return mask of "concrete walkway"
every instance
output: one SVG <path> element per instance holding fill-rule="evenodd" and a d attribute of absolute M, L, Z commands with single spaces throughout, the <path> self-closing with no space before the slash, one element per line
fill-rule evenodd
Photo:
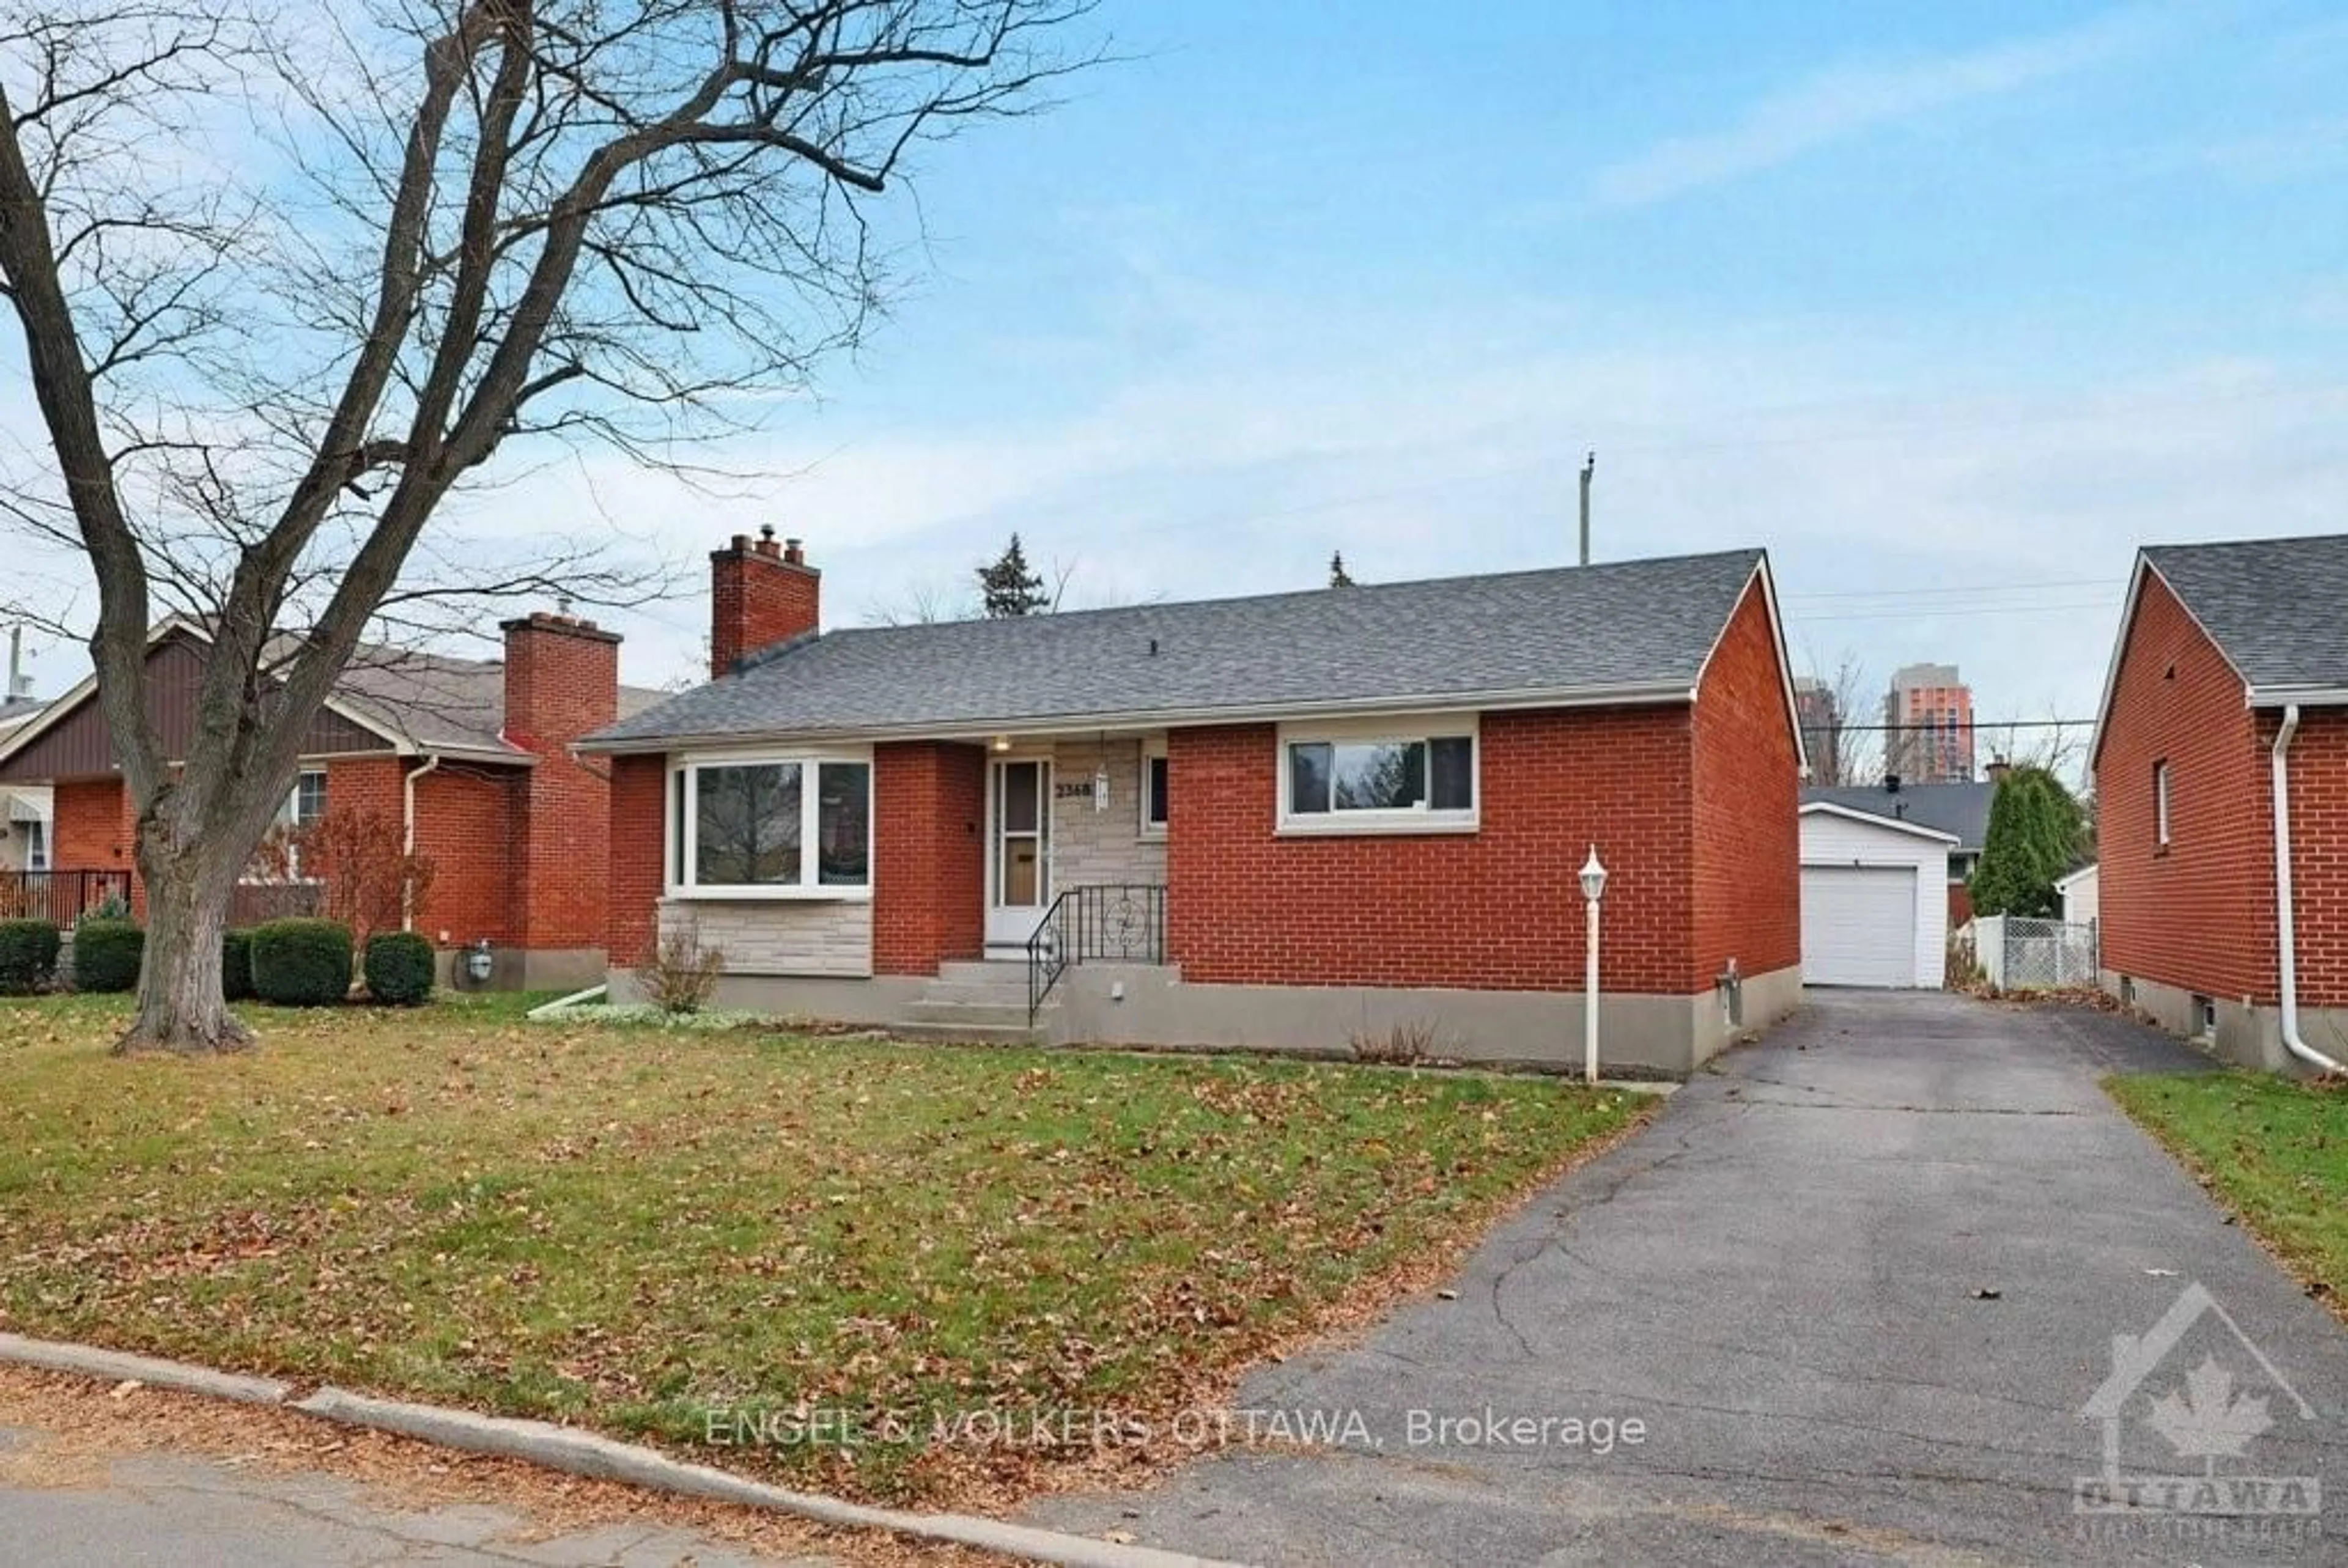
<path fill-rule="evenodd" d="M 1120 1526 L 1148 1543 L 1272 1564 L 1684 1563 L 1735 1563 L 2348 1561 L 2348 1337 L 2110 1104 L 2096 1084 L 2105 1072 L 2204 1071 L 2204 1061 L 2157 1034 L 2090 1012 L 2007 1008 L 1935 994 L 1824 993 L 1795 1021 L 1696 1077 L 1646 1133 L 1549 1190 L 1487 1241 L 1457 1283 L 1457 1297 L 1409 1306 L 1361 1346 L 1265 1369 L 1241 1390 L 1247 1408 L 1358 1418 L 1366 1440 L 1322 1454 L 1231 1453 L 1196 1462 L 1148 1493 L 1046 1501 L 1037 1522 L 1088 1532 Z M 2083 1413 L 2113 1371 L 2116 1335 L 2169 1352 L 2117 1381 L 2112 1475 L 2311 1478 L 2320 1513 L 2281 1514 L 2309 1494 L 2277 1491 L 2255 1516 L 2079 1511 L 2076 1483 L 2106 1480 L 2106 1424 Z M 2187 1288 L 2197 1284 L 2239 1328 L 2258 1357 Z"/>

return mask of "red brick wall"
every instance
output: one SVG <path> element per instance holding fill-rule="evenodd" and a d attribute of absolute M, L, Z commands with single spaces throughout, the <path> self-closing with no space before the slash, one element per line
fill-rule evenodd
<path fill-rule="evenodd" d="M 1175 731 L 1169 735 L 1169 949 L 1189 980 L 1207 982 L 1580 990 L 1583 958 L 1583 907 L 1576 875 L 1592 841 L 1609 869 L 1601 984 L 1622 991 L 1688 994 L 1694 987 L 1690 710 L 1674 707 L 1488 713 L 1480 724 L 1480 829 L 1472 835 L 1276 837 L 1276 730 L 1269 724 Z"/>
<path fill-rule="evenodd" d="M 1973 912 L 1969 888 L 1963 882 L 1951 882 L 1947 893 L 1947 909 L 1948 929 L 1953 934 L 1972 918 Z"/>
<path fill-rule="evenodd" d="M 417 781 L 417 849 L 434 862 L 434 883 L 416 914 L 415 929 L 438 945 L 466 946 L 484 937 L 500 947 L 523 940 L 515 866 L 524 781 L 523 770 L 482 768 L 446 762 Z"/>
<path fill-rule="evenodd" d="M 979 957 L 983 949 L 983 889 L 985 752 L 978 746 L 941 743 L 885 743 L 875 748 L 873 962 L 876 974 L 932 974 L 943 959 Z"/>
<path fill-rule="evenodd" d="M 728 548 L 712 552 L 712 607 L 711 673 L 714 680 L 731 673 L 739 660 L 770 645 L 818 630 L 820 607 L 820 573 L 800 559 L 796 540 L 786 549 L 768 539 L 753 544 L 747 536 L 736 536 Z"/>
<path fill-rule="evenodd" d="M 2337 708 L 2303 709 L 2302 726 L 2288 754 L 2295 940 L 2299 998 L 2304 1007 L 2348 1008 L 2348 712 Z M 2260 726 L 2261 744 L 2271 745 L 2279 720 L 2265 714 Z M 2310 1032 L 2311 1042 L 2322 1044 L 2320 1037 Z"/>
<path fill-rule="evenodd" d="M 133 833 L 123 784 L 118 778 L 62 782 L 54 785 L 51 865 L 58 870 L 128 869 L 132 864 Z"/>
<path fill-rule="evenodd" d="M 1704 672 L 1694 712 L 1693 799 L 1694 937 L 1690 988 L 1708 988 L 1733 957 L 1747 977 L 1789 968 L 1800 962 L 1799 859 L 1799 775 L 1794 727 L 1766 600 L 1757 582 L 1748 587 Z"/>
<path fill-rule="evenodd" d="M 2260 726 L 2244 705 L 2243 683 L 2157 577 L 2147 575 L 2120 665 L 2096 760 L 2102 963 L 2112 970 L 2209 995 L 2275 1001 L 2277 989 L 2270 774 Z M 2165 757 L 2169 764 L 2171 845 L 2156 844 L 2153 764 Z M 2311 866 L 2307 845 L 2294 856 L 2299 868 Z"/>
<path fill-rule="evenodd" d="M 520 787 L 509 900 L 516 909 L 517 941 L 532 951 L 590 948 L 604 944 L 611 815 L 605 761 L 582 762 L 569 752 L 569 743 L 617 718 L 619 638 L 582 620 L 542 614 L 506 622 L 505 737 L 540 758 Z"/>
<path fill-rule="evenodd" d="M 664 891 L 664 845 L 668 830 L 665 815 L 665 774 L 667 761 L 665 755 L 629 755 L 610 757 L 608 894 L 605 941 L 610 964 L 619 968 L 638 968 L 652 957 L 656 945 L 656 907 Z M 876 821 L 876 835 L 885 831 Z"/>

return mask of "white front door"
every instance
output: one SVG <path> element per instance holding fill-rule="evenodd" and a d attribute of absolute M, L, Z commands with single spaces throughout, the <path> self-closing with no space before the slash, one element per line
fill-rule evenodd
<path fill-rule="evenodd" d="M 1045 759 L 997 759 L 991 763 L 989 796 L 988 886 L 985 937 L 989 948 L 1025 948 L 1050 905 L 1050 825 L 1051 764 Z"/>

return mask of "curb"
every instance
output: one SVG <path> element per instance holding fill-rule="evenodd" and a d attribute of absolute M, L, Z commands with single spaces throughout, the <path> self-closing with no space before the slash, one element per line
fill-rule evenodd
<path fill-rule="evenodd" d="M 221 1372 L 184 1363 L 66 1343 L 36 1340 L 0 1332 L 0 1361 L 116 1382 L 131 1381 L 253 1405 L 283 1406 L 294 1391 L 290 1385 L 271 1379 Z"/>
<path fill-rule="evenodd" d="M 970 1515 L 899 1512 L 778 1487 L 717 1469 L 675 1460 L 648 1448 L 554 1424 L 384 1399 L 326 1386 L 297 1400 L 286 1383 L 129 1353 L 0 1334 L 0 1361 L 117 1382 L 128 1380 L 248 1404 L 283 1409 L 341 1426 L 386 1432 L 465 1451 L 516 1459 L 573 1475 L 780 1512 L 831 1527 L 874 1530 L 925 1540 L 971 1546 L 1057 1568 L 1243 1568 L 1240 1564 L 1134 1544 L 1124 1544 Z"/>

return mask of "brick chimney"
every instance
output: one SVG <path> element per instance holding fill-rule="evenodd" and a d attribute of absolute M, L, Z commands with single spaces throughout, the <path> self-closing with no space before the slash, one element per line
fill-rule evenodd
<path fill-rule="evenodd" d="M 2012 771 L 2012 764 L 2003 756 L 1995 756 L 1983 769 L 1989 782 L 2001 784 Z"/>
<path fill-rule="evenodd" d="M 504 622 L 504 737 L 539 756 L 536 766 L 516 771 L 506 852 L 515 941 L 531 955 L 573 955 L 581 967 L 599 961 L 605 919 L 602 876 L 609 864 L 610 816 L 608 777 L 568 751 L 572 742 L 617 719 L 619 635 L 565 613 L 539 612 Z M 421 781 L 422 791 L 479 787 L 447 774 Z M 419 794 L 419 820 L 433 813 L 432 805 Z"/>
<path fill-rule="evenodd" d="M 560 753 L 569 743 L 613 722 L 617 716 L 619 635 L 567 614 L 536 613 L 500 623 L 504 638 L 504 735 L 512 743 L 541 755 Z"/>
<path fill-rule="evenodd" d="M 806 563 L 800 539 L 793 538 L 778 543 L 772 526 L 763 528 L 757 542 L 746 535 L 734 536 L 727 548 L 711 553 L 713 609 L 711 644 L 711 678 L 730 674 L 742 660 L 773 645 L 819 630 L 821 573 Z"/>

